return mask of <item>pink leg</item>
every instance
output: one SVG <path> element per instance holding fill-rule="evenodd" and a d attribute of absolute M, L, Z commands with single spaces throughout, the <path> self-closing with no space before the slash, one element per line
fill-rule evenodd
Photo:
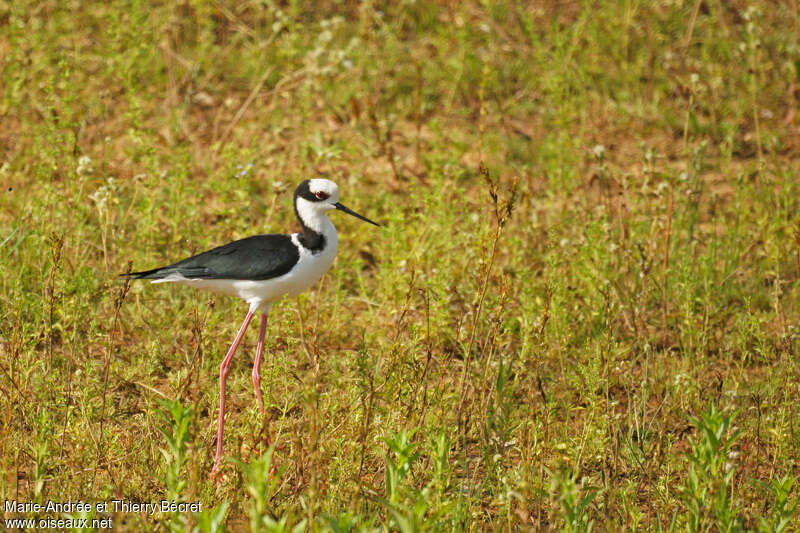
<path fill-rule="evenodd" d="M 264 415 L 265 411 L 261 388 L 261 375 L 260 370 L 265 344 L 265 336 L 268 316 L 270 307 L 266 307 L 266 311 L 262 312 L 260 332 L 256 355 L 252 372 L 252 379 L 260 409 L 261 414 Z"/>
<path fill-rule="evenodd" d="M 225 408 L 225 400 L 226 380 L 231 362 L 234 355 L 245 334 L 247 328 L 254 314 L 255 309 L 251 309 L 248 313 L 233 343 L 227 353 L 220 366 L 220 401 L 219 422 L 217 438 L 217 446 L 214 466 L 211 473 L 213 476 L 218 473 L 220 462 L 222 455 L 222 449 Z"/>

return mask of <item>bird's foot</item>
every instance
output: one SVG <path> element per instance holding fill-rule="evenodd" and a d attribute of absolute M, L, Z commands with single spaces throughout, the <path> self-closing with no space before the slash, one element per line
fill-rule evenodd
<path fill-rule="evenodd" d="M 210 473 L 210 479 L 218 484 L 224 480 L 224 477 L 220 469 L 220 459 L 217 457 Z"/>

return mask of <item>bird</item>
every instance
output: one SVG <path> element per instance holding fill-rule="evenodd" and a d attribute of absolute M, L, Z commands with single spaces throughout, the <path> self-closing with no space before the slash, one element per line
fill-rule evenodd
<path fill-rule="evenodd" d="M 223 453 L 223 436 L 225 413 L 226 381 L 232 360 L 253 317 L 261 312 L 260 332 L 252 372 L 252 380 L 260 410 L 264 414 L 260 369 L 263 357 L 267 320 L 273 303 L 284 296 L 295 296 L 315 285 L 330 268 L 338 250 L 338 233 L 327 214 L 330 210 L 339 210 L 376 226 L 381 225 L 340 204 L 338 185 L 329 179 L 315 178 L 302 181 L 294 192 L 294 211 L 303 231 L 297 233 L 256 235 L 234 241 L 163 267 L 126 274 L 129 279 L 149 280 L 153 283 L 176 283 L 217 293 L 239 297 L 249 304 L 249 310 L 232 344 L 220 364 L 219 377 L 220 404 L 215 461 L 211 472 L 212 477 L 218 474 Z"/>

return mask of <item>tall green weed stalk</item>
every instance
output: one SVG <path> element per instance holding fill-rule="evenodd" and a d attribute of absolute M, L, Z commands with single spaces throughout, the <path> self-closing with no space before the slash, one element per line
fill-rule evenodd
<path fill-rule="evenodd" d="M 697 418 L 690 418 L 698 432 L 697 439 L 692 441 L 688 457 L 690 464 L 689 473 L 684 490 L 684 500 L 689 511 L 688 529 L 693 532 L 716 530 L 722 532 L 732 532 L 744 530 L 733 501 L 734 491 L 733 481 L 736 474 L 736 460 L 738 453 L 734 448 L 740 433 L 733 425 L 735 414 L 727 414 L 719 410 L 712 404 L 707 411 Z"/>

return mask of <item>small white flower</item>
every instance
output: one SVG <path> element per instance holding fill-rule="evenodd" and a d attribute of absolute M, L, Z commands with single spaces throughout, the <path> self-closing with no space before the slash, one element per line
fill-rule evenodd
<path fill-rule="evenodd" d="M 98 210 L 102 212 L 105 208 L 108 200 L 108 191 L 105 187 L 101 187 L 96 191 L 88 197 L 95 203 Z"/>
<path fill-rule="evenodd" d="M 604 145 L 599 144 L 595 146 L 594 145 L 593 152 L 594 154 L 597 159 L 603 159 L 605 154 L 606 148 Z"/>
<path fill-rule="evenodd" d="M 78 160 L 78 165 L 76 171 L 79 176 L 84 176 L 92 174 L 94 170 L 92 165 L 92 161 L 90 157 L 83 155 Z"/>

